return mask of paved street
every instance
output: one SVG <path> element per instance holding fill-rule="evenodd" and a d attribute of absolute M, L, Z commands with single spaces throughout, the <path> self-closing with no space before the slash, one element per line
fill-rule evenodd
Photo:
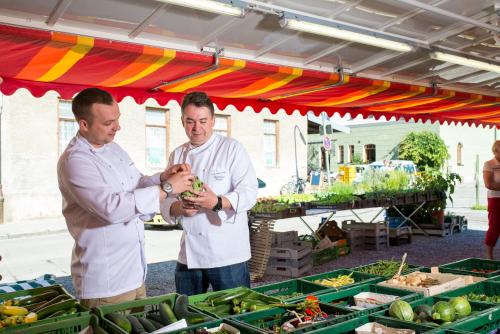
<path fill-rule="evenodd" d="M 61 221 L 40 222 L 36 226 L 40 232 L 36 233 L 35 225 L 26 223 L 4 225 L 0 226 L 0 254 L 4 258 L 0 263 L 0 273 L 3 277 L 2 282 L 11 282 L 26 279 L 31 279 L 44 274 L 52 274 L 58 277 L 68 276 L 70 269 L 70 259 L 73 242 L 66 230 L 65 223 Z M 169 261 L 175 262 L 179 249 L 179 243 L 181 235 L 181 230 L 169 228 L 147 228 L 146 233 L 146 253 L 149 265 Z M 460 208 L 450 210 L 469 218 L 469 229 L 482 231 L 486 230 L 487 224 L 486 211 L 475 211 Z M 301 234 L 309 233 L 308 229 L 299 218 L 276 221 L 275 231 L 297 230 Z M 370 221 L 378 209 L 363 209 L 356 212 L 364 220 Z M 304 219 L 314 230 L 318 225 L 322 216 L 327 216 L 327 213 L 315 216 L 309 216 Z M 340 211 L 333 217 L 338 221 L 355 218 L 350 211 Z M 440 241 L 437 238 L 432 240 Z"/>

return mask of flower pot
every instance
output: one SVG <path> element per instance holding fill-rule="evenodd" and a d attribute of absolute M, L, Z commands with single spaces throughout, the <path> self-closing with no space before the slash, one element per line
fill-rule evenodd
<path fill-rule="evenodd" d="M 444 224 L 444 218 L 445 216 L 444 209 L 440 209 L 442 210 L 434 211 L 431 214 L 431 220 L 433 224 L 439 226 L 443 226 Z"/>

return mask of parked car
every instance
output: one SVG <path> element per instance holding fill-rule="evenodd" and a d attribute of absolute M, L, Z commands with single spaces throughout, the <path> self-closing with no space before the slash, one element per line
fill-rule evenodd
<path fill-rule="evenodd" d="M 417 174 L 417 168 L 413 161 L 405 160 L 384 160 L 382 161 L 376 161 L 370 164 L 369 163 L 369 168 L 373 169 L 386 170 L 401 170 L 413 175 Z"/>

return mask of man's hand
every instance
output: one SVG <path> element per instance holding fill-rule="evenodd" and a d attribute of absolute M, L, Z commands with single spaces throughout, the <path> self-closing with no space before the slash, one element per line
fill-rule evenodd
<path fill-rule="evenodd" d="M 211 210 L 218 202 L 217 195 L 209 188 L 207 184 L 204 184 L 203 191 L 189 190 L 198 197 L 188 197 L 184 198 L 184 201 L 194 206 L 194 207 L 203 208 Z"/>
<path fill-rule="evenodd" d="M 197 214 L 199 210 L 191 205 L 182 201 L 178 201 L 174 203 L 173 203 L 170 209 L 170 215 L 173 216 L 180 216 L 191 217 Z"/>
<path fill-rule="evenodd" d="M 170 183 L 173 189 L 173 194 L 177 194 L 181 193 L 185 191 L 192 191 L 192 184 L 194 180 L 195 177 L 189 172 L 185 171 L 181 171 L 173 174 L 167 178 L 166 182 Z"/>
<path fill-rule="evenodd" d="M 176 164 L 171 166 L 161 173 L 160 178 L 160 180 L 162 183 L 168 180 L 169 177 L 179 172 L 191 172 L 191 168 L 189 164 L 183 163 L 185 164 Z"/>

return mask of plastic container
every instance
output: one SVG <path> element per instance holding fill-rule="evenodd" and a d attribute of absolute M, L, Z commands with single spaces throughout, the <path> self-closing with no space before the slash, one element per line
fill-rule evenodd
<path fill-rule="evenodd" d="M 470 302 L 471 307 L 473 312 L 468 316 L 461 319 L 456 320 L 450 323 L 445 325 L 441 325 L 440 328 L 456 328 L 456 325 L 462 322 L 477 318 L 479 316 L 488 313 L 495 309 L 489 305 L 478 303 Z M 413 309 L 419 305 L 427 305 L 432 306 L 439 301 L 449 301 L 449 298 L 443 297 L 426 297 L 428 298 L 419 299 L 415 301 L 409 302 Z M 387 309 L 379 316 L 390 317 Z M 405 322 L 407 321 L 399 320 Z"/>
<path fill-rule="evenodd" d="M 76 313 L 53 318 L 46 318 L 30 324 L 22 324 L 10 327 L 0 329 L 0 333 L 4 334 L 19 333 L 45 333 L 43 328 L 47 329 L 48 333 L 58 333 L 62 330 L 67 330 L 61 333 L 75 333 L 71 330 L 69 330 L 64 326 L 71 327 L 73 322 L 76 327 L 86 328 L 89 324 L 90 318 L 90 313 L 89 309 L 77 303 L 76 305 L 77 311 Z M 50 290 L 55 290 L 61 295 L 66 295 L 73 298 L 60 284 L 47 287 L 43 287 L 0 294 L 0 303 L 6 300 L 27 296 L 35 296 L 46 292 Z M 63 324 L 54 326 L 52 324 L 64 321 L 69 320 Z"/>
<path fill-rule="evenodd" d="M 310 283 L 310 282 L 294 279 L 266 285 L 259 286 L 252 289 L 253 290 L 268 296 L 277 298 L 285 302 L 289 302 L 302 299 L 307 295 L 316 295 L 320 294 L 329 289 L 329 288 Z"/>
<path fill-rule="evenodd" d="M 419 294 L 409 291 L 390 288 L 369 284 L 365 284 L 348 289 L 322 294 L 318 296 L 319 300 L 324 303 L 331 303 L 337 306 L 349 309 L 357 304 L 354 296 L 364 293 L 381 294 L 385 296 L 393 296 L 409 302 L 417 300 L 423 297 Z M 362 311 L 363 314 L 369 314 L 381 311 L 387 308 L 392 300 L 385 303 L 361 310 L 357 309 L 358 311 Z M 360 301 L 364 296 L 358 296 Z"/>
<path fill-rule="evenodd" d="M 235 329 L 241 333 L 242 333 L 239 323 L 230 320 L 218 319 L 206 323 L 190 326 L 188 333 L 194 333 L 198 329 L 206 328 L 211 333 L 215 328 L 224 327 L 228 325 Z M 186 328 L 173 331 L 169 331 L 168 334 L 176 334 L 187 333 Z M 263 333 L 259 331 L 255 332 L 250 332 L 246 331 L 243 333 L 254 334 L 258 334 Z M 224 328 L 229 333 L 233 334 L 235 330 Z"/>
<path fill-rule="evenodd" d="M 445 273 L 451 273 L 484 277 L 488 278 L 498 276 L 500 275 L 500 261 L 489 260 L 476 258 L 470 258 L 454 262 L 439 266 L 439 271 Z"/>
<path fill-rule="evenodd" d="M 224 312 L 219 312 L 217 308 L 213 307 L 209 307 L 202 305 L 202 302 L 206 300 L 210 295 L 222 293 L 229 293 L 233 292 L 238 289 L 242 289 L 239 287 L 237 288 L 229 289 L 215 292 L 211 292 L 203 294 L 189 296 L 189 304 L 198 310 L 215 318 L 230 318 L 234 316 L 233 314 Z M 247 298 L 252 299 L 258 299 L 270 304 L 280 303 L 279 299 L 274 297 L 268 296 L 259 292 L 246 288 L 250 292 L 243 299 Z M 229 300 L 227 304 L 233 305 Z"/>
<path fill-rule="evenodd" d="M 337 270 L 325 273 L 307 276 L 302 278 L 301 279 L 323 287 L 325 286 L 331 288 L 331 290 L 336 290 L 350 288 L 362 284 L 371 283 L 375 283 L 384 279 L 374 275 L 357 272 L 352 270 L 344 269 Z M 354 283 L 349 284 L 338 287 L 329 286 L 314 282 L 315 280 L 336 278 L 342 275 L 351 275 L 350 278 L 354 279 Z"/>
<path fill-rule="evenodd" d="M 366 272 L 363 270 L 370 270 L 371 268 L 375 268 L 375 266 L 379 266 L 378 262 L 374 262 L 376 263 L 373 263 L 353 268 L 353 270 L 360 272 L 369 274 L 386 278 L 387 277 L 391 277 L 395 275 L 396 271 L 393 274 L 389 275 L 382 275 L 372 272 Z M 423 268 L 423 267 L 417 265 L 407 264 L 408 268 L 408 269 L 405 270 L 400 274 L 404 275 L 408 274 L 412 272 L 417 271 Z"/>
<path fill-rule="evenodd" d="M 452 328 L 460 330 L 468 331 L 483 334 L 487 334 L 499 328 L 500 328 L 500 308 L 494 308 L 496 309 L 491 309 L 484 313 L 473 317 L 470 317 L 466 320 L 456 324 L 452 326 Z"/>
<path fill-rule="evenodd" d="M 283 308 L 275 308 L 273 309 L 265 310 L 241 315 L 233 317 L 232 320 L 237 321 L 247 328 L 254 331 L 259 330 L 263 331 L 267 334 L 274 326 L 278 327 L 288 319 L 287 315 L 289 311 Z M 319 303 L 322 311 L 330 315 L 333 314 L 337 314 L 337 316 L 324 321 L 317 322 L 291 331 L 293 333 L 303 333 L 313 331 L 317 329 L 321 329 L 336 323 L 356 318 L 358 316 L 358 312 L 348 310 L 331 305 Z"/>
<path fill-rule="evenodd" d="M 500 301 L 500 282 L 490 281 L 484 281 L 469 285 L 462 288 L 446 292 L 439 295 L 439 296 L 448 297 L 465 296 L 469 294 L 484 295 L 489 297 L 494 296 L 499 296 Z M 476 302 L 485 303 L 496 305 L 496 304 L 500 304 L 500 302 L 496 303 L 489 301 L 484 301 L 482 300 L 470 299 Z"/>
<path fill-rule="evenodd" d="M 108 313 L 119 312 L 123 314 L 126 312 L 137 317 L 142 317 L 148 314 L 159 315 L 159 304 L 163 302 L 168 302 L 171 306 L 175 305 L 175 302 L 179 295 L 174 293 L 158 296 L 111 305 L 101 306 L 96 308 L 95 311 L 99 318 L 99 322 L 100 326 L 111 334 L 126 334 L 128 333 L 105 317 Z M 202 313 L 194 308 L 188 307 L 188 311 Z M 216 319 L 212 317 L 207 316 L 207 323 Z M 188 330 L 193 326 L 189 326 L 183 329 Z"/>

